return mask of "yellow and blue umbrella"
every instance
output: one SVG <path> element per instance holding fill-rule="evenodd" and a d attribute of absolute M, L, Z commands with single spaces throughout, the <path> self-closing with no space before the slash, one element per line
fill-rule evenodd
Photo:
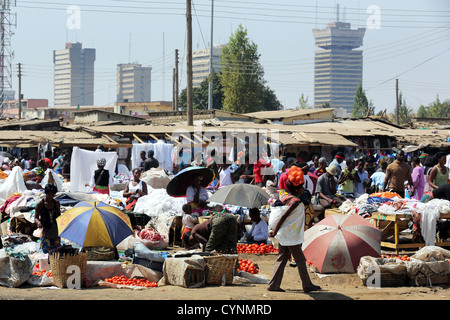
<path fill-rule="evenodd" d="M 132 228 L 129 217 L 119 209 L 100 201 L 101 202 L 80 202 L 56 219 L 58 227 L 59 236 L 84 247 L 94 247 L 99 246 L 112 248 L 116 246 L 124 239 L 132 234 Z"/>

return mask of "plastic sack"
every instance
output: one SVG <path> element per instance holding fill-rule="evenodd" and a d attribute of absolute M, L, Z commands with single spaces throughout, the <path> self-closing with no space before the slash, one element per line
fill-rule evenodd
<path fill-rule="evenodd" d="M 32 273 L 32 269 L 33 265 L 31 261 L 28 257 L 22 260 L 17 258 L 12 257 L 6 254 L 4 250 L 0 250 L 0 285 L 12 288 L 18 287 L 24 283 L 28 280 Z"/>
<path fill-rule="evenodd" d="M 47 169 L 45 173 L 45 175 L 41 182 L 41 186 L 44 187 L 48 183 L 56 185 L 58 193 L 59 192 L 63 192 L 63 183 L 62 181 L 55 172 L 51 169 Z"/>
<path fill-rule="evenodd" d="M 189 288 L 193 288 L 204 287 L 206 279 L 205 276 L 205 271 L 206 263 L 202 256 L 194 255 L 186 258 L 167 258 L 163 266 L 163 277 L 160 281 L 161 284 L 175 285 Z"/>
<path fill-rule="evenodd" d="M 167 186 L 170 181 L 169 177 L 161 167 L 157 168 L 151 168 L 150 170 L 143 172 L 141 176 L 141 180 L 145 182 L 146 184 L 154 189 L 166 189 Z"/>
<path fill-rule="evenodd" d="M 450 251 L 438 246 L 426 246 L 418 250 L 413 256 L 412 254 L 411 258 L 416 259 L 427 262 L 432 261 L 441 261 L 446 259 L 450 259 Z"/>
<path fill-rule="evenodd" d="M 271 207 L 269 216 L 268 225 L 269 230 L 274 230 L 276 226 L 277 223 L 281 217 L 288 207 L 289 206 L 274 206 L 276 207 Z"/>
<path fill-rule="evenodd" d="M 159 262 L 164 262 L 165 258 L 160 254 L 157 252 L 150 250 L 142 241 L 138 241 L 134 243 L 134 253 L 135 257 L 140 258 L 146 259 L 150 261 Z"/>
<path fill-rule="evenodd" d="M 27 189 L 23 178 L 22 171 L 21 167 L 17 166 L 13 168 L 13 169 L 4 183 L 0 185 L 0 200 L 6 201 L 9 198 L 16 193 L 20 194 L 26 191 Z"/>
<path fill-rule="evenodd" d="M 29 278 L 28 277 L 27 283 L 33 286 L 52 286 L 53 284 L 53 277 L 50 277 L 45 274 L 41 276 L 32 274 Z"/>

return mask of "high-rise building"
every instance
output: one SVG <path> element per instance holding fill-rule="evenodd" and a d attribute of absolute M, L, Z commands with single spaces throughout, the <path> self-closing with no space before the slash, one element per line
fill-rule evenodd
<path fill-rule="evenodd" d="M 117 64 L 117 102 L 149 102 L 151 99 L 151 75 L 152 67 L 144 67 L 139 64 Z"/>
<path fill-rule="evenodd" d="M 195 87 L 200 86 L 201 82 L 209 76 L 210 60 L 210 49 L 206 49 L 200 50 L 193 51 L 192 59 L 193 77 L 193 86 Z M 223 46 L 224 45 L 213 45 L 212 63 L 214 72 L 217 73 L 221 70 L 220 62 Z"/>
<path fill-rule="evenodd" d="M 90 48 L 82 49 L 82 43 L 66 43 L 64 50 L 55 50 L 53 54 L 54 68 L 54 107 L 61 108 L 72 106 L 89 106 L 94 104 L 94 65 L 96 53 L 94 49 Z"/>
<path fill-rule="evenodd" d="M 365 32 L 365 28 L 351 29 L 351 23 L 339 22 L 339 8 L 338 6 L 337 21 L 329 23 L 325 29 L 313 29 L 313 34 L 315 38 L 315 45 L 323 50 L 315 50 L 314 85 L 314 105 L 316 108 L 326 106 L 345 110 L 346 116 L 351 113 L 353 106 L 355 92 L 359 83 L 362 82 L 363 66 L 363 61 L 362 50 L 354 50 L 362 45 Z"/>

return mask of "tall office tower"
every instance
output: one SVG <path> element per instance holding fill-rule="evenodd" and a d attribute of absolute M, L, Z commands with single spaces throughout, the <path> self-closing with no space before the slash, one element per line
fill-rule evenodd
<path fill-rule="evenodd" d="M 152 67 L 143 67 L 139 64 L 117 64 L 117 102 L 122 102 L 126 101 L 131 102 L 149 102 L 151 99 L 151 75 Z"/>
<path fill-rule="evenodd" d="M 210 60 L 210 49 L 206 49 L 204 50 L 197 50 L 193 52 L 193 60 L 192 64 L 193 72 L 193 86 L 195 87 L 200 86 L 201 82 L 209 76 Z M 224 45 L 214 45 L 213 48 L 212 63 L 214 72 L 217 73 L 221 70 L 220 62 L 223 46 Z"/>
<path fill-rule="evenodd" d="M 324 49 L 315 51 L 314 88 L 314 105 L 316 108 L 328 105 L 333 108 L 344 108 L 346 115 L 351 114 L 354 100 L 354 95 L 358 85 L 362 80 L 363 63 L 362 50 L 354 50 L 362 45 L 365 32 L 365 28 L 351 29 L 350 23 L 339 22 L 339 5 L 337 8 L 337 21 L 332 23 L 327 24 L 326 28 L 321 30 L 317 29 L 313 29 L 313 34 L 315 38 L 315 46 Z"/>
<path fill-rule="evenodd" d="M 84 105 L 89 106 L 94 104 L 94 73 L 95 49 L 89 48 L 83 49 L 81 43 L 66 43 L 65 50 L 55 50 L 53 55 L 54 65 L 54 107 L 63 107 Z"/>

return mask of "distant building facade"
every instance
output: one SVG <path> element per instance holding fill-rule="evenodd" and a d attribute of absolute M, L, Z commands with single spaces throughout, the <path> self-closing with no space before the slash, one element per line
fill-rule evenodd
<path fill-rule="evenodd" d="M 94 64 L 96 56 L 96 49 L 88 48 L 83 49 L 81 43 L 66 43 L 65 49 L 61 50 L 55 50 L 53 54 L 54 68 L 54 107 L 59 108 L 74 106 L 85 106 L 94 104 Z"/>
<path fill-rule="evenodd" d="M 347 115 L 351 113 L 353 106 L 355 92 L 359 83 L 362 82 L 363 66 L 363 61 L 362 50 L 354 50 L 362 45 L 365 32 L 365 28 L 351 29 L 350 23 L 339 22 L 339 12 L 337 22 L 329 23 L 325 29 L 313 29 L 313 34 L 315 38 L 315 45 L 323 50 L 315 50 L 314 73 L 314 107 L 319 108 L 324 106 L 338 109 L 340 108 L 344 109 Z"/>
<path fill-rule="evenodd" d="M 144 67 L 139 64 L 117 64 L 117 102 L 149 102 L 151 99 L 151 75 L 152 67 Z"/>
<path fill-rule="evenodd" d="M 196 87 L 200 86 L 201 82 L 209 76 L 210 60 L 210 49 L 206 49 L 200 50 L 193 51 L 192 60 L 193 82 L 193 86 Z M 214 45 L 213 48 L 212 63 L 214 72 L 217 73 L 221 71 L 220 61 L 222 53 L 223 45 Z"/>

